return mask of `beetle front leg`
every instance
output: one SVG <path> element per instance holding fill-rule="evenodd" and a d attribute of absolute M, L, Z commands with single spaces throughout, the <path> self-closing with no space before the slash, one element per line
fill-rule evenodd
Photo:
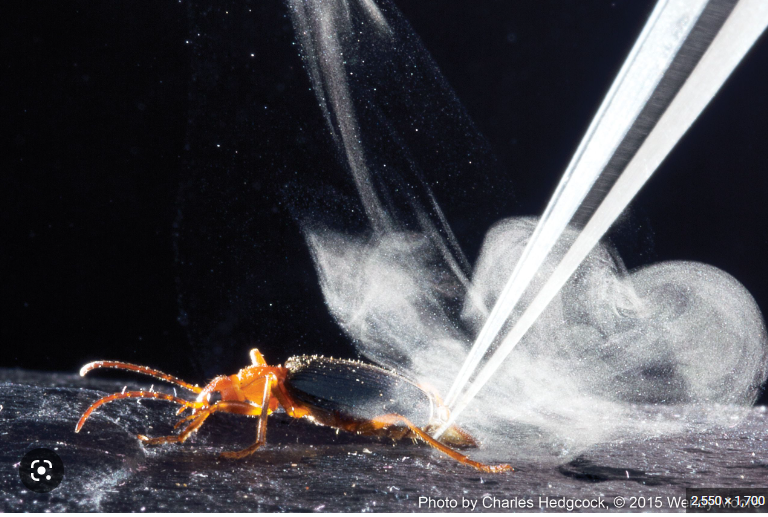
<path fill-rule="evenodd" d="M 210 410 L 206 409 L 194 416 L 191 423 L 178 435 L 172 435 L 150 438 L 143 435 L 139 435 L 136 437 L 148 446 L 153 446 L 168 443 L 184 443 L 192 433 L 196 431 L 204 422 L 210 414 Z"/>
<path fill-rule="evenodd" d="M 177 428 L 184 423 L 191 420 L 191 423 L 186 426 L 178 435 L 172 435 L 150 438 L 143 435 L 138 435 L 138 439 L 148 446 L 160 445 L 167 443 L 184 443 L 189 437 L 194 432 L 200 427 L 211 414 L 218 411 L 247 415 L 252 416 L 256 416 L 260 414 L 260 408 L 256 407 L 244 402 L 230 401 L 219 401 L 213 405 L 199 410 L 196 414 L 190 415 L 180 420 L 173 428 Z"/>

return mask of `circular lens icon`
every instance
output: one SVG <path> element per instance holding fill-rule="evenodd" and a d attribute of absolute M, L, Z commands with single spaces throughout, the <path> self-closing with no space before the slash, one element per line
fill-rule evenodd
<path fill-rule="evenodd" d="M 30 451 L 25 454 L 19 465 L 19 474 L 24 485 L 30 490 L 39 493 L 45 493 L 54 489 L 61 483 L 64 473 L 64 466 L 62 460 L 54 451 L 44 448 L 38 448 Z"/>

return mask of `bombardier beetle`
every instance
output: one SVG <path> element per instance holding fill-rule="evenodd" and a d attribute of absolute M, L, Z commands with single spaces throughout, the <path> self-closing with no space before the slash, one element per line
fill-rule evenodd
<path fill-rule="evenodd" d="M 498 473 L 513 470 L 509 465 L 487 465 L 472 460 L 450 447 L 477 447 L 477 443 L 470 434 L 453 425 L 437 441 L 429 435 L 448 417 L 448 411 L 437 394 L 392 371 L 359 361 L 336 359 L 319 356 L 297 356 L 289 358 L 283 366 L 269 366 L 257 348 L 250 351 L 252 364 L 232 375 L 216 377 L 203 388 L 151 368 L 117 361 L 98 361 L 87 364 L 79 371 L 81 376 L 97 368 L 113 368 L 145 374 L 181 387 L 198 394 L 194 401 L 152 391 L 129 391 L 106 396 L 91 404 L 78 421 L 75 432 L 79 431 L 94 410 L 105 403 L 127 398 L 150 398 L 166 400 L 180 404 L 179 415 L 190 410 L 173 428 L 184 427 L 178 434 L 152 438 L 138 434 L 138 439 L 148 445 L 183 442 L 204 423 L 211 414 L 220 412 L 259 417 L 255 443 L 242 450 L 221 453 L 224 458 L 239 459 L 250 455 L 266 443 L 267 417 L 280 406 L 293 418 L 305 418 L 319 424 L 363 435 L 385 436 L 396 440 L 405 438 L 420 439 L 439 451 L 462 463 L 488 473 Z"/>

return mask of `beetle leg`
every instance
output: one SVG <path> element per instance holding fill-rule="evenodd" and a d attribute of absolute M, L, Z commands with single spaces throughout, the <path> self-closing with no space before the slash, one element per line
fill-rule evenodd
<path fill-rule="evenodd" d="M 254 406 L 246 402 L 232 401 L 220 401 L 209 407 L 202 409 L 197 413 L 181 419 L 173 428 L 177 428 L 186 422 L 192 421 L 179 435 L 173 435 L 151 438 L 141 435 L 137 437 L 147 445 L 158 445 L 168 443 L 182 443 L 203 424 L 208 417 L 215 412 L 224 412 L 249 416 L 259 416 L 256 441 L 251 445 L 243 450 L 222 452 L 221 456 L 228 459 L 240 459 L 251 454 L 266 443 L 266 436 L 267 420 L 271 398 L 271 386 L 273 379 L 269 377 L 265 383 L 263 401 L 261 406 Z"/>
<path fill-rule="evenodd" d="M 82 415 L 76 426 L 75 432 L 79 432 L 88 418 L 95 409 L 104 404 L 117 400 L 128 398 L 150 398 L 166 400 L 180 404 L 184 407 L 194 409 L 203 407 L 203 403 L 199 402 L 192 402 L 176 397 L 167 394 L 155 392 L 137 391 L 131 391 L 129 392 L 112 394 L 104 397 L 94 402 Z"/>
<path fill-rule="evenodd" d="M 205 409 L 204 411 L 194 416 L 194 418 L 190 424 L 178 435 L 171 435 L 152 438 L 149 438 L 143 435 L 139 435 L 136 437 L 146 445 L 151 446 L 164 444 L 167 443 L 184 443 L 188 437 L 201 426 L 210 414 L 211 413 Z M 183 421 L 189 420 L 185 418 Z"/>
<path fill-rule="evenodd" d="M 179 428 L 183 424 L 195 418 L 200 414 L 198 413 L 191 413 L 193 414 L 188 415 L 180 420 L 174 425 L 173 429 L 175 430 Z M 187 408 L 182 408 L 185 409 Z"/>
<path fill-rule="evenodd" d="M 215 412 L 220 411 L 245 415 L 256 416 L 260 414 L 261 409 L 245 402 L 233 401 L 220 401 L 209 407 L 201 409 L 198 413 L 182 418 L 174 427 L 174 430 L 186 422 L 191 421 L 178 435 L 170 435 L 153 438 L 149 438 L 143 435 L 139 435 L 138 438 L 147 445 L 158 445 L 168 443 L 184 443 L 189 437 L 194 432 L 201 426 L 209 416 Z"/>
<path fill-rule="evenodd" d="M 280 406 L 282 406 L 286 413 L 293 418 L 301 418 L 310 415 L 310 410 L 296 402 L 287 392 L 283 384 L 278 382 L 275 386 L 271 394 L 273 396 L 277 399 Z"/>
<path fill-rule="evenodd" d="M 250 455 L 266 443 L 266 433 L 270 402 L 272 397 L 271 392 L 271 388 L 276 379 L 273 375 L 268 375 L 264 384 L 264 390 L 261 407 L 258 408 L 260 416 L 257 427 L 256 440 L 252 445 L 242 450 L 225 452 L 221 453 L 221 456 L 228 459 L 240 459 Z"/>
<path fill-rule="evenodd" d="M 474 461 L 454 450 L 437 441 L 421 429 L 417 427 L 406 418 L 398 414 L 393 413 L 377 417 L 363 424 L 359 431 L 366 432 L 375 431 L 400 424 L 408 427 L 413 433 L 432 447 L 447 455 L 461 463 L 469 465 L 483 472 L 492 473 L 499 473 L 513 470 L 511 466 L 507 465 L 488 465 Z"/>
<path fill-rule="evenodd" d="M 202 409 L 197 413 L 191 414 L 183 418 L 174 425 L 175 430 L 185 423 L 198 417 L 202 414 L 206 414 L 206 417 L 215 412 L 221 411 L 224 412 L 249 416 L 260 416 L 261 408 L 246 402 L 232 401 L 220 401 L 209 407 Z"/>

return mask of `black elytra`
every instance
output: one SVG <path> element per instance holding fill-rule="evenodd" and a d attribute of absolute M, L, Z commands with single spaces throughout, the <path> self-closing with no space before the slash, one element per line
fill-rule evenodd
<path fill-rule="evenodd" d="M 413 382 L 401 375 L 376 366 L 356 361 L 330 358 L 319 356 L 296 356 L 288 359 L 285 364 L 288 371 L 284 384 L 287 392 L 298 402 L 319 411 L 359 421 L 369 421 L 386 414 L 397 414 L 403 416 L 419 427 L 425 427 L 432 421 L 434 405 L 432 396 Z"/>

